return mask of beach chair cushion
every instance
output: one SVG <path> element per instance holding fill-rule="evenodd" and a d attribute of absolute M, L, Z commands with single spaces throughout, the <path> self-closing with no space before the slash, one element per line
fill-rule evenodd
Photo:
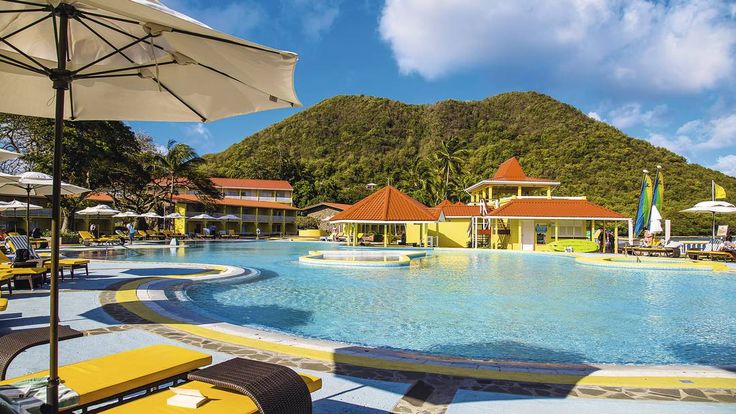
<path fill-rule="evenodd" d="M 119 394 L 160 382 L 170 378 L 185 374 L 195 369 L 211 364 L 212 360 L 210 355 L 171 345 L 156 345 L 123 352 L 59 367 L 59 376 L 66 385 L 80 395 L 79 405 L 83 405 L 98 401 L 103 401 Z M 25 379 L 41 376 L 49 374 L 45 371 L 1 381 L 0 385 L 8 384 Z"/>
<path fill-rule="evenodd" d="M 9 299 L 0 297 L 0 311 L 4 311 L 7 309 L 8 301 L 8 300 Z"/>
<path fill-rule="evenodd" d="M 189 414 L 193 413 L 202 414 L 251 414 L 258 413 L 258 409 L 255 403 L 247 396 L 220 388 L 210 384 L 198 381 L 192 381 L 181 385 L 175 388 L 192 389 L 199 390 L 202 395 L 206 396 L 209 400 L 199 407 L 195 409 L 184 408 L 167 405 L 167 399 L 173 396 L 174 392 L 170 390 L 161 392 L 102 411 L 105 414 L 123 414 L 146 413 L 169 414 Z M 322 387 L 321 378 L 304 374 L 299 374 L 305 382 L 310 392 L 315 392 Z"/>

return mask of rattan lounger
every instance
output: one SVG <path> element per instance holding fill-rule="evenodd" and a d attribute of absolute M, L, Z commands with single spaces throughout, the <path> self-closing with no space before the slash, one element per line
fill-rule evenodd
<path fill-rule="evenodd" d="M 12 331 L 0 337 L 0 380 L 5 380 L 8 367 L 14 358 L 25 350 L 35 346 L 49 343 L 49 327 L 43 327 L 41 328 L 34 328 Z M 81 337 L 82 333 L 73 329 L 68 326 L 61 325 L 58 330 L 59 336 L 59 340 L 64 340 Z"/>
<path fill-rule="evenodd" d="M 168 390 L 116 406 L 102 412 L 106 414 L 129 414 L 148 413 L 171 414 L 189 413 L 206 414 L 253 414 L 257 413 L 270 414 L 308 414 L 312 412 L 312 405 L 310 393 L 319 390 L 322 386 L 320 378 L 295 372 L 288 368 L 277 365 L 237 358 L 190 373 L 187 377 L 190 381 L 175 388 L 197 390 L 209 400 L 196 409 L 183 408 L 167 405 L 167 399 L 174 395 L 173 391 Z"/>

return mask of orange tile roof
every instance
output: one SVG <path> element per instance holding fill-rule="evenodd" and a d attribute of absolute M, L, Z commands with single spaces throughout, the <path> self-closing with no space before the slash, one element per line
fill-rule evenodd
<path fill-rule="evenodd" d="M 113 199 L 109 194 L 105 193 L 93 192 L 94 193 L 89 193 L 85 198 L 85 200 L 91 201 L 104 202 L 111 202 L 114 200 Z"/>
<path fill-rule="evenodd" d="M 498 217 L 529 217 L 552 218 L 590 218 L 623 219 L 627 217 L 615 211 L 593 203 L 587 200 L 577 199 L 554 199 L 537 198 L 533 199 L 514 199 L 510 201 L 489 213 L 489 216 Z"/>
<path fill-rule="evenodd" d="M 445 199 L 440 203 L 433 208 L 442 208 L 446 206 L 453 205 L 452 202 L 447 199 Z"/>
<path fill-rule="evenodd" d="M 210 179 L 216 187 L 250 189 L 250 188 L 259 189 L 282 190 L 292 190 L 293 188 L 288 181 L 282 180 L 269 180 L 251 179 L 229 178 L 219 178 L 215 177 Z"/>
<path fill-rule="evenodd" d="M 332 217 L 330 221 L 362 221 L 385 222 L 413 222 L 436 221 L 436 219 L 426 206 L 395 188 L 391 186 L 386 186 L 354 204 L 354 205 Z"/>
<path fill-rule="evenodd" d="M 495 181 L 499 181 L 544 182 L 556 182 L 553 180 L 544 179 L 540 178 L 528 177 L 523 170 L 517 158 L 516 157 L 512 157 L 501 164 L 492 177 L 491 180 Z"/>
<path fill-rule="evenodd" d="M 299 210 L 298 208 L 285 204 L 275 202 L 263 201 L 243 200 L 239 199 L 221 198 L 223 199 L 213 200 L 213 204 L 217 205 L 246 207 L 263 208 L 270 208 L 286 210 Z M 187 194 L 183 194 L 174 196 L 174 201 L 188 203 L 196 203 L 200 202 L 199 198 L 195 195 Z"/>
<path fill-rule="evenodd" d="M 440 218 L 440 212 L 442 212 L 445 217 L 463 217 L 480 216 L 480 206 L 469 206 L 459 200 L 454 204 L 448 200 L 445 200 L 433 208 L 429 209 L 436 218 Z"/>

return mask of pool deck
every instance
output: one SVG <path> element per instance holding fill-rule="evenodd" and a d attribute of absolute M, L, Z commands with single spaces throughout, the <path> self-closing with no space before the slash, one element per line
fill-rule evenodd
<path fill-rule="evenodd" d="M 711 413 L 736 412 L 736 369 L 685 366 L 667 367 L 580 366 L 451 360 L 357 347 L 323 341 L 313 341 L 223 324 L 193 309 L 178 291 L 191 281 L 225 277 L 259 277 L 252 270 L 218 266 L 94 261 L 90 267 L 90 276 L 62 282 L 60 322 L 86 332 L 84 337 L 61 342 L 60 359 L 63 364 L 152 344 L 170 343 L 211 353 L 216 362 L 237 356 L 279 363 L 323 377 L 323 389 L 313 394 L 315 413 L 491 413 L 495 412 L 544 413 L 586 412 L 617 413 L 631 412 L 676 413 L 702 412 Z M 0 330 L 46 325 L 48 321 L 48 292 L 40 289 L 35 291 L 13 291 L 7 311 L 0 313 Z M 10 366 L 9 377 L 46 369 L 48 346 L 39 346 L 24 352 Z"/>

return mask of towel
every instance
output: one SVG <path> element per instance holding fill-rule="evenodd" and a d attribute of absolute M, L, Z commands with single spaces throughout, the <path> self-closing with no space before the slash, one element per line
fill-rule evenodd
<path fill-rule="evenodd" d="M 0 386 L 0 414 L 5 412 L 23 414 L 40 414 L 40 408 L 46 402 L 48 379 L 47 377 L 37 377 L 20 381 L 7 385 Z M 79 396 L 76 392 L 60 383 L 58 390 L 59 398 L 59 407 L 63 408 L 77 405 L 79 401 Z"/>

